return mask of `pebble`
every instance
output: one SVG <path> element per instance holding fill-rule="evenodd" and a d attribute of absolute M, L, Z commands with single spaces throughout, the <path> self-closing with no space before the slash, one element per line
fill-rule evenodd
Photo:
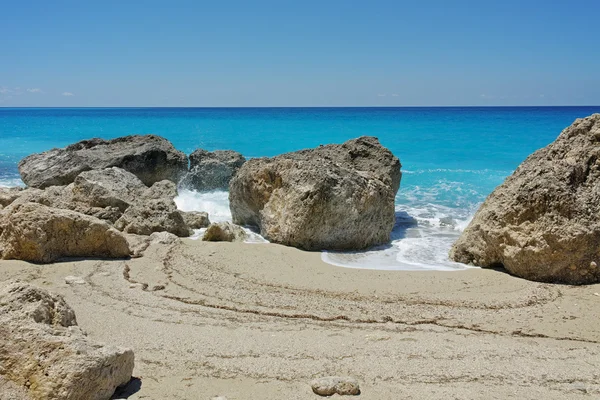
<path fill-rule="evenodd" d="M 315 379 L 311 382 L 311 386 L 314 393 L 323 396 L 331 396 L 335 394 L 342 395 L 356 395 L 360 394 L 359 382 L 356 379 L 349 377 L 329 376 Z"/>
<path fill-rule="evenodd" d="M 86 284 L 85 280 L 83 278 L 74 276 L 66 276 L 64 279 L 66 284 Z"/>

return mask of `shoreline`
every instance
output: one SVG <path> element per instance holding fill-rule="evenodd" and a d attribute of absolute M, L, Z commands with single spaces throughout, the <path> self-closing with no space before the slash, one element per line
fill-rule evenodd
<path fill-rule="evenodd" d="M 596 365 L 600 365 L 599 295 L 600 284 L 575 287 L 531 282 L 495 270 L 475 269 L 452 273 L 387 271 L 341 268 L 322 263 L 319 254 L 273 244 L 211 243 L 186 239 L 174 246 L 152 245 L 142 258 L 126 260 L 70 260 L 42 266 L 19 261 L 0 261 L 4 273 L 1 280 L 20 279 L 62 294 L 75 310 L 79 324 L 93 340 L 133 348 L 136 356 L 135 374 L 142 386 L 127 399 L 208 398 L 219 395 L 227 398 L 296 399 L 316 398 L 308 385 L 312 378 L 325 375 L 351 375 L 360 381 L 363 399 L 399 398 L 440 399 L 453 395 L 462 398 L 480 398 L 485 392 L 489 398 L 588 398 L 589 394 L 600 394 Z M 64 278 L 71 275 L 83 278 L 86 284 L 66 284 Z"/>

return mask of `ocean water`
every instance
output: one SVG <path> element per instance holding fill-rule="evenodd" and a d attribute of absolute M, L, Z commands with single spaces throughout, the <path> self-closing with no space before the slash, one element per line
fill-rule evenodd
<path fill-rule="evenodd" d="M 0 186 L 21 185 L 16 165 L 23 156 L 93 137 L 111 138 L 132 134 L 156 134 L 166 137 L 179 149 L 189 154 L 198 147 L 209 150 L 233 149 L 249 157 L 270 156 L 329 143 L 338 143 L 363 135 L 374 135 L 401 160 L 403 175 L 400 189 L 396 198 L 397 222 L 389 245 L 363 252 L 349 253 L 324 252 L 322 256 L 326 262 L 344 267 L 407 270 L 460 270 L 466 266 L 448 261 L 447 252 L 485 197 L 511 173 L 529 154 L 553 141 L 560 132 L 577 118 L 600 112 L 600 107 L 445 107 L 437 108 L 130 108 L 65 109 L 0 108 Z M 180 209 L 207 211 L 214 222 L 231 219 L 226 192 L 198 193 L 182 190 L 176 201 Z"/>

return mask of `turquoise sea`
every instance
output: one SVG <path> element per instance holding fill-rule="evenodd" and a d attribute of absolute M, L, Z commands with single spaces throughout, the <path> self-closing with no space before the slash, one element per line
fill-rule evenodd
<path fill-rule="evenodd" d="M 394 269 L 459 269 L 463 267 L 447 261 L 446 252 L 484 198 L 531 153 L 553 141 L 560 132 L 577 118 L 600 112 L 600 106 L 592 107 L 494 107 L 392 108 L 66 108 L 0 108 L 0 186 L 20 185 L 16 164 L 26 155 L 93 137 L 112 138 L 125 135 L 153 133 L 166 137 L 179 149 L 189 154 L 196 148 L 237 150 L 247 157 L 269 156 L 328 143 L 337 143 L 363 135 L 376 136 L 401 159 L 403 174 L 401 187 L 396 199 L 397 223 L 391 246 L 367 252 L 352 254 L 322 254 L 329 263 L 351 267 Z M 198 194 L 183 190 L 177 201 L 180 208 L 208 210 L 213 219 L 228 219 L 227 193 Z"/>

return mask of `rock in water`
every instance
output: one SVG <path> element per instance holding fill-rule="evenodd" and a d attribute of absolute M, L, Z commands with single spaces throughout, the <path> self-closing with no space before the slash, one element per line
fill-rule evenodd
<path fill-rule="evenodd" d="M 221 222 L 217 223 L 214 223 L 209 226 L 203 236 L 202 241 L 217 241 L 238 242 L 242 242 L 247 239 L 248 235 L 240 226 L 233 224 L 229 222 Z"/>
<path fill-rule="evenodd" d="M 360 395 L 360 389 L 358 381 L 350 377 L 345 377 L 331 376 L 316 379 L 311 382 L 311 386 L 314 393 L 323 396 L 331 396 L 335 394 L 342 395 Z"/>
<path fill-rule="evenodd" d="M 595 283 L 600 281 L 600 271 L 597 266 L 600 261 L 600 113 L 576 121 L 570 127 L 566 128 L 554 142 L 530 155 L 510 177 L 487 198 L 450 252 L 451 260 L 484 267 L 497 267 L 502 266 L 512 274 L 529 280 L 575 284 Z"/>
<path fill-rule="evenodd" d="M 77 325 L 75 314 L 62 297 L 31 285 L 23 283 L 9 283 L 0 289 L 0 376 L 13 382 L 20 387 L 27 387 L 31 399 L 58 400 L 109 400 L 116 388 L 130 381 L 134 365 L 134 356 L 132 350 L 107 346 L 91 342 Z"/>
<path fill-rule="evenodd" d="M 119 258 L 129 256 L 130 251 L 126 238 L 119 232 L 103 221 L 93 217 L 68 210 L 52 208 L 36 203 L 25 203 L 10 210 L 8 214 L 2 216 L 0 240 L 0 259 L 15 259 L 34 262 L 45 263 L 51 262 L 63 257 L 100 257 Z"/>
<path fill-rule="evenodd" d="M 234 224 L 258 226 L 262 235 L 270 241 L 309 250 L 329 249 L 334 250 L 362 249 L 389 242 L 395 219 L 394 199 L 400 184 L 401 174 L 399 160 L 374 137 L 362 137 L 337 145 L 328 145 L 269 158 L 252 159 L 244 164 L 230 182 L 230 205 Z"/>
<path fill-rule="evenodd" d="M 21 160 L 18 166 L 23 181 L 30 187 L 43 188 L 50 186 L 61 186 L 71 184 L 79 174 L 87 170 L 103 169 L 115 166 L 130 172 L 137 176 L 145 185 L 150 186 L 154 183 L 165 179 L 177 182 L 187 172 L 188 160 L 185 154 L 176 150 L 169 141 L 161 137 L 153 135 L 132 135 L 111 140 L 95 139 L 85 140 L 69 146 L 63 149 L 53 149 L 43 153 L 33 154 Z"/>
<path fill-rule="evenodd" d="M 231 179 L 243 164 L 247 161 L 240 153 L 228 150 L 222 150 L 211 152 L 202 149 L 198 149 L 190 155 L 190 170 L 181 183 L 181 187 L 193 190 L 200 191 L 227 190 Z"/>

